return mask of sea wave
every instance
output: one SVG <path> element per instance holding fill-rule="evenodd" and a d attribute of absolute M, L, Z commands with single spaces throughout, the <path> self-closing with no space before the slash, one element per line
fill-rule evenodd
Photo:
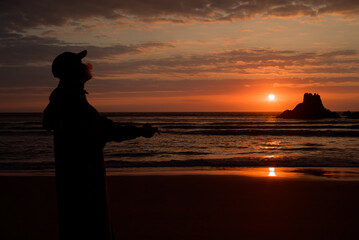
<path fill-rule="evenodd" d="M 110 169 L 113 168 L 147 168 L 180 167 L 259 167 L 359 167 L 359 162 L 349 158 L 343 159 L 323 157 L 324 158 L 313 157 L 293 156 L 271 157 L 255 157 L 243 156 L 245 157 L 240 157 L 209 159 L 204 158 L 202 159 L 175 160 L 163 161 L 134 161 L 112 160 L 106 161 L 106 167 Z M 26 170 L 53 170 L 55 166 L 54 161 L 32 162 L 26 162 L 16 161 L 14 162 L 0 162 L 0 171 L 15 170 L 23 171 Z"/>
<path fill-rule="evenodd" d="M 242 135 L 246 135 L 257 136 L 261 135 L 280 136 L 292 136 L 315 137 L 359 137 L 359 131 L 330 131 L 332 130 L 324 131 L 326 130 L 321 131 L 303 130 L 272 130 L 274 129 L 266 130 L 251 129 L 241 130 L 236 130 L 230 129 L 232 130 L 207 130 L 185 131 L 164 131 L 163 133 L 175 134 L 196 135 L 227 135 L 225 136 L 234 135 L 238 136 Z"/>
<path fill-rule="evenodd" d="M 303 120 L 275 119 L 276 113 L 104 113 L 111 119 L 124 125 L 132 125 L 139 126 L 148 122 L 159 128 L 161 134 L 149 139 L 140 138 L 120 143 L 112 142 L 107 144 L 104 151 L 107 167 L 113 168 L 170 167 L 223 167 L 268 166 L 301 167 L 315 166 L 324 167 L 358 167 L 359 157 L 359 120 L 343 118 L 337 119 Z M 0 171 L 12 170 L 45 170 L 54 168 L 53 157 L 53 142 L 52 133 L 42 129 L 41 123 L 42 113 L 37 113 L 31 114 L 0 114 Z M 271 155 L 275 157 L 265 157 Z"/>

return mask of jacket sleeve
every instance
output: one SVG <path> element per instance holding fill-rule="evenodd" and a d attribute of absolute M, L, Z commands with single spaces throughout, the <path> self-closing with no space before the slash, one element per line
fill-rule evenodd
<path fill-rule="evenodd" d="M 138 137 L 142 136 L 142 128 L 139 128 L 131 125 L 127 126 L 122 126 L 116 123 L 115 123 L 111 120 L 104 117 L 101 117 L 101 122 L 102 120 L 104 127 L 105 125 L 105 136 L 106 142 L 117 141 L 115 142 L 120 142 L 137 138 Z"/>

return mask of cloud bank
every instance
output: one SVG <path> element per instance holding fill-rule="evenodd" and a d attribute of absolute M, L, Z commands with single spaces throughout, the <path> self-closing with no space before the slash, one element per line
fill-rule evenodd
<path fill-rule="evenodd" d="M 160 0 L 133 0 L 129 1 L 107 0 L 103 0 L 100 2 L 96 0 L 81 0 L 77 1 L 67 0 L 56 0 L 52 1 L 44 0 L 36 0 L 32 1 L 24 0 L 19 0 L 15 1 L 0 1 L 0 27 L 3 29 L 21 31 L 34 27 L 45 26 L 53 26 L 76 25 L 76 21 L 94 18 L 101 18 L 109 20 L 116 20 L 131 19 L 135 21 L 153 22 L 160 21 L 165 21 L 179 23 L 184 23 L 190 21 L 200 21 L 204 22 L 223 21 L 230 21 L 248 19 L 256 17 L 285 17 L 308 16 L 313 17 L 324 14 L 357 15 L 359 12 L 359 2 L 355 0 L 271 0 L 255 1 L 233 0 L 180 0 L 176 1 Z"/>
<path fill-rule="evenodd" d="M 51 73 L 51 63 L 55 56 L 65 51 L 77 52 L 88 49 L 88 56 L 83 60 L 93 62 L 95 81 L 90 83 L 94 90 L 90 93 L 96 100 L 103 99 L 103 105 L 115 103 L 107 99 L 122 96 L 129 97 L 128 104 L 143 104 L 143 98 L 156 99 L 158 107 L 174 97 L 199 100 L 222 94 L 224 105 L 228 98 L 226 94 L 230 93 L 236 96 L 240 91 L 243 95 L 248 91 L 266 91 L 270 88 L 282 89 L 283 93 L 295 89 L 299 91 L 316 91 L 320 89 L 332 92 L 334 97 L 340 92 L 343 104 L 348 99 L 357 107 L 357 94 L 359 87 L 359 54 L 356 44 L 358 35 L 354 31 L 358 23 L 354 17 L 359 14 L 359 0 L 271 0 L 253 1 L 231 0 L 133 0 L 129 1 L 121 0 L 80 0 L 76 1 L 68 0 L 0 1 L 0 98 L 3 104 L 0 109 L 11 109 L 6 106 L 10 101 L 15 109 L 20 109 L 25 99 L 26 103 L 37 102 L 32 109 L 39 110 L 47 101 L 48 94 L 57 83 Z M 326 14 L 347 16 L 345 23 L 342 18 L 319 17 Z M 241 39 L 241 41 L 226 46 L 226 39 Z M 281 31 L 266 33 L 272 27 L 278 27 Z M 303 21 L 316 23 L 308 29 Z M 287 18 L 306 17 L 292 21 Z M 219 24 L 191 24 L 205 22 Z M 197 43 L 207 41 L 211 43 L 207 45 Z M 287 23 L 279 27 L 276 22 Z M 306 44 L 315 46 L 307 49 Z M 175 24 L 154 24 L 163 22 Z M 271 18 L 283 18 L 275 21 Z M 210 30 L 215 34 L 207 34 Z"/>
<path fill-rule="evenodd" d="M 34 36 L 28 36 L 16 33 L 11 33 L 4 31 L 0 31 L 0 66 L 7 66 L 11 67 L 29 65 L 49 65 L 56 56 L 63 52 L 68 51 L 78 52 L 86 49 L 89 51 L 90 59 L 99 60 L 125 54 L 139 54 L 147 49 L 158 48 L 173 48 L 173 45 L 159 42 L 151 42 L 129 45 L 123 45 L 119 44 L 111 46 L 102 47 L 91 45 L 78 45 L 64 42 L 54 38 Z"/>

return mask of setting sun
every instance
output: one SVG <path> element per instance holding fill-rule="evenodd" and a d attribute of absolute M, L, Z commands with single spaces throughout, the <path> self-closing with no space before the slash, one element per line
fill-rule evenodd
<path fill-rule="evenodd" d="M 268 97 L 269 102 L 270 101 L 274 101 L 276 98 L 277 97 L 273 94 L 269 94 Z"/>

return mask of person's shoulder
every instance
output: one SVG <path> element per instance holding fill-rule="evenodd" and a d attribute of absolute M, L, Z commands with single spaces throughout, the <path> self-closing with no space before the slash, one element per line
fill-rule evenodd
<path fill-rule="evenodd" d="M 50 95 L 49 100 L 51 101 L 49 102 L 60 104 L 60 103 L 63 104 L 67 102 L 75 102 L 74 100 L 76 96 L 73 96 L 75 95 L 70 92 L 72 91 L 66 91 L 68 90 L 58 87 L 54 89 Z"/>
<path fill-rule="evenodd" d="M 52 92 L 50 96 L 50 101 L 65 100 L 73 100 L 85 98 L 85 94 L 83 92 L 79 91 L 75 91 L 75 90 L 58 87 L 52 91 Z"/>
<path fill-rule="evenodd" d="M 64 93 L 61 89 L 57 87 L 57 88 L 54 89 L 50 95 L 49 100 L 50 98 L 50 102 L 57 101 L 61 99 L 65 95 Z"/>

